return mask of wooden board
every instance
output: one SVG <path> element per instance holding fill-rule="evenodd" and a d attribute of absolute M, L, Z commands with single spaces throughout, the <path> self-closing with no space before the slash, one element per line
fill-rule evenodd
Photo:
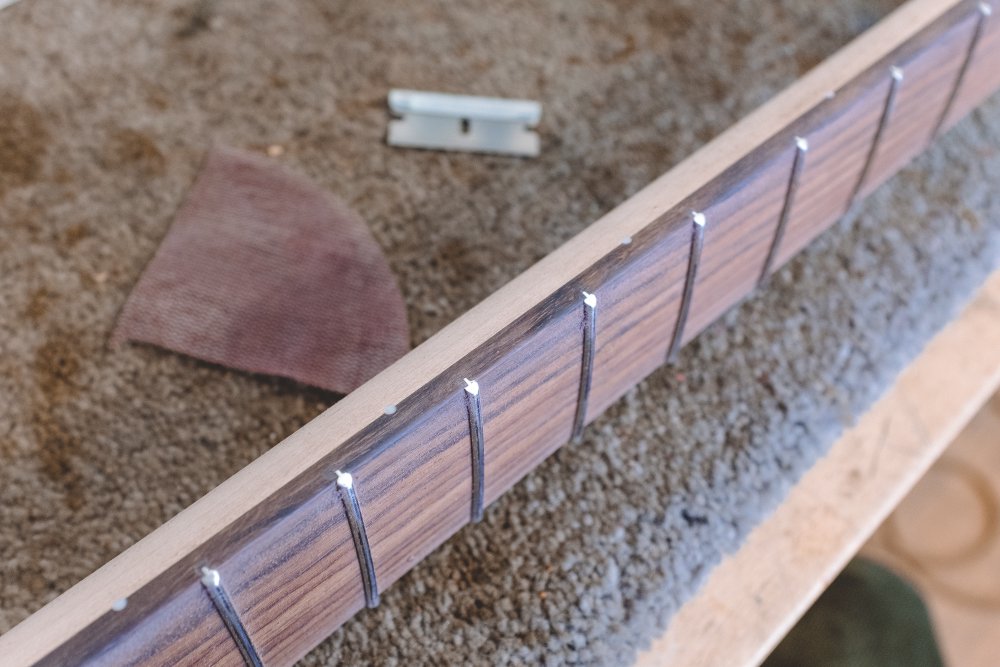
<path fill-rule="evenodd" d="M 1000 509 L 1000 395 L 996 393 L 891 515 L 862 550 L 863 555 L 882 562 L 914 583 L 928 605 L 937 638 L 946 664 L 961 667 L 994 667 L 1000 651 Z"/>
<path fill-rule="evenodd" d="M 353 473 L 379 587 L 384 589 L 469 520 L 472 471 L 463 377 L 480 382 L 485 446 L 485 502 L 491 502 L 569 438 L 577 412 L 584 343 L 584 290 L 597 294 L 598 307 L 592 391 L 582 404 L 588 421 L 664 361 L 672 332 L 682 328 L 685 342 L 755 288 L 787 198 L 797 136 L 811 142 L 778 255 L 779 265 L 825 229 L 849 206 L 869 155 L 876 156 L 864 184 L 871 188 L 924 148 L 957 89 L 966 108 L 955 107 L 955 120 L 993 90 L 969 88 L 960 76 L 969 62 L 967 81 L 990 83 L 991 60 L 1000 52 L 988 52 L 974 39 L 983 20 L 976 3 L 954 0 L 914 0 L 762 108 L 618 208 L 73 589 L 0 638 L 0 651 L 13 665 L 88 659 L 99 662 L 160 660 L 176 664 L 241 660 L 235 645 L 202 595 L 197 573 L 204 566 L 219 569 L 236 613 L 267 664 L 290 664 L 365 604 L 355 544 L 334 481 L 338 469 Z M 693 209 L 707 216 L 700 268 L 688 286 Z M 908 72 L 892 115 L 884 114 L 892 65 Z M 691 293 L 686 327 L 678 319 L 685 293 Z M 871 147 L 885 116 L 885 141 Z M 112 604 L 127 597 L 123 611 L 112 611 Z"/>
<path fill-rule="evenodd" d="M 940 332 L 866 415 L 834 444 L 828 454 L 799 481 L 779 508 L 754 530 L 738 552 L 726 558 L 709 576 L 699 593 L 678 611 L 666 631 L 635 663 L 640 667 L 659 665 L 698 665 L 704 667 L 758 666 L 979 409 L 1000 384 L 1000 272 L 994 273 L 962 315 Z"/>

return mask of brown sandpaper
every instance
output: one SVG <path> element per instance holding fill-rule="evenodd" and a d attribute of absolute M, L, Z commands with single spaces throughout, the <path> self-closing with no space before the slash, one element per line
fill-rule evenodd
<path fill-rule="evenodd" d="M 360 218 L 332 196 L 267 158 L 228 148 L 213 148 L 166 236 L 124 306 L 113 335 L 116 344 L 126 340 L 146 342 L 207 361 L 247 371 L 286 377 L 317 387 L 348 393 L 407 352 L 409 340 L 405 304 L 383 253 Z"/>

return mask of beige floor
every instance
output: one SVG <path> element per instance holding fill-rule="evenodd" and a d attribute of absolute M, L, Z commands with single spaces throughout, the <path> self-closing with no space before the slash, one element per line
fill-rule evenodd
<path fill-rule="evenodd" d="M 999 393 L 980 412 L 865 546 L 862 553 L 880 560 L 911 579 L 919 588 L 928 602 L 946 661 L 950 667 L 994 667 L 1000 652 L 1000 397 Z"/>

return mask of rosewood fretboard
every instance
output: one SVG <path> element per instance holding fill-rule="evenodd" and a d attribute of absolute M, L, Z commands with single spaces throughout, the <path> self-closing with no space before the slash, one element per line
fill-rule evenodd
<path fill-rule="evenodd" d="M 0 646 L 6 664 L 291 664 L 366 605 L 376 605 L 379 594 L 580 430 L 587 423 L 753 289 L 863 197 L 1000 86 L 1000 20 L 991 20 L 989 3 L 914 0 L 761 109 L 657 181 L 203 499 L 3 637 Z"/>

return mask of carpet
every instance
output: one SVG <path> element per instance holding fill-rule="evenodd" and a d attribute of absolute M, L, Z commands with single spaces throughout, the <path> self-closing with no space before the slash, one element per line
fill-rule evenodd
<path fill-rule="evenodd" d="M 278 379 L 240 373 L 139 344 L 112 351 L 107 344 L 117 313 L 165 234 L 210 145 L 218 143 L 267 154 L 340 197 L 366 221 L 400 282 L 414 346 L 763 102 L 889 12 L 896 2 L 792 0 L 710 3 L 691 0 L 600 2 L 502 0 L 486 3 L 385 0 L 370 2 L 23 0 L 0 12 L 0 475 L 0 631 L 10 627 L 185 507 L 336 400 L 337 395 Z M 852 419 L 869 405 L 1000 261 L 1000 199 L 990 190 L 1000 174 L 1000 103 L 995 99 L 957 128 L 682 352 L 677 367 L 658 370 L 587 429 L 583 443 L 565 447 L 388 591 L 378 609 L 361 613 L 306 658 L 303 664 L 625 664 L 666 622 L 724 553 L 731 551 Z M 535 160 L 391 149 L 384 144 L 390 86 L 536 99 L 544 104 L 541 156 Z"/>

